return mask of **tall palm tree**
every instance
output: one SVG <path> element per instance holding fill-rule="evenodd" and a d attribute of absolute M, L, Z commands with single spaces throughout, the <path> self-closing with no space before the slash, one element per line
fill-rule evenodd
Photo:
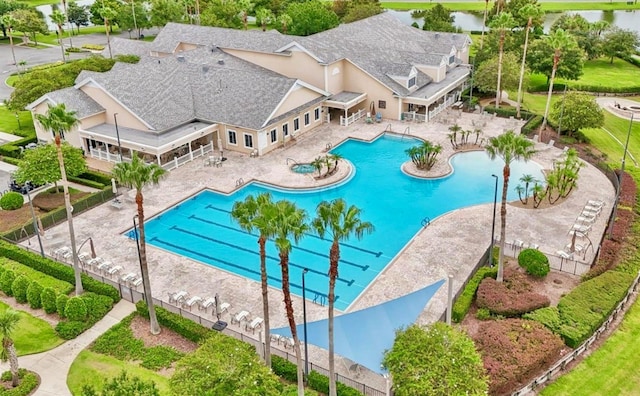
<path fill-rule="evenodd" d="M 501 86 L 502 70 L 502 66 L 504 50 L 504 44 L 506 32 L 511 30 L 516 24 L 516 22 L 511 14 L 506 12 L 501 12 L 490 22 L 490 27 L 499 33 L 499 46 L 498 69 L 497 77 L 496 100 L 495 108 L 498 108 L 501 101 L 502 91 Z"/>
<path fill-rule="evenodd" d="M 329 396 L 336 396 L 334 345 L 334 311 L 335 285 L 338 274 L 338 268 L 340 257 L 340 242 L 348 240 L 352 235 L 360 240 L 365 233 L 369 234 L 374 231 L 374 226 L 369 222 L 365 222 L 360 219 L 361 210 L 355 206 L 349 206 L 341 197 L 330 202 L 324 201 L 317 206 L 316 212 L 317 216 L 312 222 L 312 227 L 322 239 L 327 234 L 331 237 L 332 243 L 329 254 L 329 279 L 328 302 L 328 326 L 329 348 Z"/>
<path fill-rule="evenodd" d="M 267 367 L 271 367 L 270 336 L 268 288 L 268 281 L 266 263 L 266 242 L 275 236 L 275 207 L 270 193 L 262 193 L 255 197 L 249 194 L 244 201 L 235 202 L 232 209 L 231 214 L 232 218 L 237 221 L 242 229 L 250 233 L 255 229 L 259 231 L 258 245 L 259 243 L 260 265 L 264 324 L 265 338 L 265 363 Z"/>
<path fill-rule="evenodd" d="M 499 156 L 503 160 L 505 164 L 503 168 L 503 183 L 500 214 L 501 216 L 500 247 L 497 279 L 498 283 L 503 281 L 503 273 L 507 210 L 506 207 L 508 186 L 510 174 L 510 165 L 515 160 L 522 160 L 527 161 L 532 157 L 535 152 L 533 142 L 522 135 L 516 134 L 512 129 L 503 134 L 489 139 L 489 143 L 485 147 L 487 153 L 492 160 Z"/>
<path fill-rule="evenodd" d="M 19 375 L 18 373 L 19 369 L 16 349 L 12 337 L 13 332 L 20 319 L 19 313 L 12 309 L 8 309 L 0 315 L 0 337 L 2 337 L 2 349 L 0 352 L 0 360 L 3 362 L 9 361 L 11 375 L 12 377 L 12 386 L 16 388 L 19 384 Z"/>
<path fill-rule="evenodd" d="M 543 132 L 547 125 L 552 93 L 553 93 L 553 89 L 554 81 L 563 50 L 570 48 L 576 45 L 576 41 L 571 34 L 562 29 L 558 29 L 544 38 L 553 50 L 553 63 L 551 76 L 549 82 L 549 86 L 543 121 L 541 128 Z"/>
<path fill-rule="evenodd" d="M 66 107 L 64 103 L 53 106 L 49 103 L 46 115 L 37 114 L 36 118 L 43 127 L 51 131 L 54 135 L 56 148 L 62 183 L 67 217 L 75 278 L 75 287 L 76 295 L 82 294 L 83 288 L 81 278 L 81 271 L 77 254 L 72 212 L 73 208 L 71 204 L 67 178 L 61 146 L 61 140 L 64 139 L 64 134 L 69 131 L 78 124 L 78 119 L 75 111 L 67 111 Z"/>
<path fill-rule="evenodd" d="M 66 59 L 64 47 L 62 39 L 63 33 L 63 25 L 66 20 L 66 16 L 58 10 L 54 10 L 50 17 L 52 21 L 56 24 L 58 31 L 58 39 L 62 53 L 63 62 L 66 62 Z"/>
<path fill-rule="evenodd" d="M 282 275 L 282 289 L 284 296 L 285 308 L 295 348 L 297 367 L 298 391 L 298 396 L 304 396 L 304 380 L 303 376 L 301 350 L 296 325 L 290 290 L 289 271 L 289 254 L 292 248 L 291 237 L 297 245 L 299 241 L 309 229 L 309 225 L 306 223 L 307 217 L 307 212 L 299 208 L 292 202 L 287 200 L 282 200 L 275 203 L 275 207 L 276 211 L 275 216 L 275 243 L 279 253 L 280 263 Z"/>
<path fill-rule="evenodd" d="M 529 35 L 534 19 L 538 19 L 542 17 L 543 13 L 539 5 L 527 4 L 520 11 L 520 15 L 525 18 L 527 18 L 527 24 L 525 28 L 525 39 L 521 64 L 516 110 L 516 117 L 521 119 L 521 105 L 523 93 L 523 84 L 524 78 Z"/>
<path fill-rule="evenodd" d="M 5 14 L 0 17 L 0 23 L 5 26 L 10 42 L 10 46 L 12 54 L 13 61 L 16 68 L 20 71 L 18 64 L 16 60 L 12 34 L 13 28 L 17 23 L 18 21 L 9 14 Z"/>
<path fill-rule="evenodd" d="M 62 0 L 63 8 L 63 13 L 65 16 L 65 24 L 69 23 L 69 35 L 70 47 L 73 48 L 72 37 L 73 30 L 73 26 L 70 23 L 68 17 L 67 2 L 66 0 Z"/>
<path fill-rule="evenodd" d="M 137 205 L 137 212 L 139 227 L 139 238 L 140 260 L 141 273 L 144 289 L 147 294 L 146 299 L 149 312 L 150 322 L 150 330 L 152 334 L 156 335 L 160 333 L 160 328 L 157 319 L 153 302 L 147 261 L 145 235 L 145 222 L 143 202 L 144 198 L 142 192 L 143 188 L 151 184 L 157 185 L 162 177 L 166 174 L 166 171 L 156 163 L 147 164 L 134 152 L 131 162 L 120 162 L 116 164 L 112 171 L 114 178 L 121 184 L 136 190 L 135 200 Z"/>
<path fill-rule="evenodd" d="M 113 9 L 109 7 L 104 7 L 100 9 L 100 14 L 103 18 L 104 23 L 105 27 L 105 31 L 107 38 L 107 42 L 109 53 L 110 58 L 113 58 L 112 53 L 110 42 L 110 31 L 111 21 L 117 16 L 117 12 Z"/>
<path fill-rule="evenodd" d="M 288 30 L 288 28 L 292 23 L 293 21 L 291 16 L 285 13 L 283 13 L 278 17 L 278 21 L 281 25 L 282 33 L 286 35 Z"/>
<path fill-rule="evenodd" d="M 481 36 L 480 49 L 482 49 L 483 48 L 484 36 L 486 24 L 487 19 L 488 9 L 489 0 L 485 0 L 485 5 L 483 21 L 482 28 Z"/>

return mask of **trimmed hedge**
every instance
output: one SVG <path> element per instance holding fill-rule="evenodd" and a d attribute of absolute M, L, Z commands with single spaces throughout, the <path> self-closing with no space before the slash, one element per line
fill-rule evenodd
<path fill-rule="evenodd" d="M 174 331 L 189 340 L 198 343 L 209 337 L 213 331 L 197 323 L 166 310 L 161 307 L 156 306 L 155 309 L 158 322 L 162 325 Z M 146 303 L 146 302 L 142 300 L 136 303 L 137 312 L 142 316 L 149 319 L 149 314 Z"/>
<path fill-rule="evenodd" d="M 488 277 L 496 278 L 497 274 L 497 267 L 493 268 L 489 267 L 480 267 L 478 270 L 468 282 L 463 291 L 454 303 L 452 310 L 452 318 L 454 322 L 458 323 L 463 320 L 471 306 L 475 297 L 479 285 L 482 280 Z"/>
<path fill-rule="evenodd" d="M 87 186 L 92 188 L 101 189 L 106 188 L 104 187 L 106 186 L 101 183 L 96 182 L 78 177 L 75 177 L 69 176 L 68 179 L 71 183 L 72 182 Z"/>
<path fill-rule="evenodd" d="M 19 193 L 14 191 L 11 191 L 4 194 L 0 197 L 0 208 L 4 210 L 10 211 L 20 209 L 24 204 L 24 200 L 23 196 Z"/>
<path fill-rule="evenodd" d="M 490 278 L 483 279 L 478 288 L 476 304 L 479 308 L 485 308 L 490 309 L 491 313 L 508 317 L 518 317 L 525 313 L 533 311 L 550 305 L 550 301 L 547 296 L 537 293 L 525 274 L 524 274 L 508 268 L 504 272 L 504 282 L 499 282 Z"/>
<path fill-rule="evenodd" d="M 25 146 L 31 143 L 37 143 L 37 138 L 35 134 L 33 135 L 25 137 L 16 141 L 11 142 L 0 145 L 0 156 L 13 158 L 17 159 L 21 159 L 23 149 L 19 146 Z"/>
<path fill-rule="evenodd" d="M 70 298 L 67 302 L 65 306 L 65 316 L 71 321 L 84 321 L 87 317 L 87 308 L 81 296 L 75 296 Z"/>
<path fill-rule="evenodd" d="M 22 368 L 18 369 L 18 376 L 20 379 L 20 383 L 16 388 L 12 388 L 6 389 L 0 387 L 0 395 L 7 396 L 26 396 L 31 395 L 34 390 L 39 386 L 39 378 L 37 374 Z M 6 371 L 2 373 L 1 378 L 4 381 L 10 381 L 12 377 L 11 371 Z"/>
<path fill-rule="evenodd" d="M 32 281 L 27 289 L 27 293 L 26 295 L 29 306 L 33 309 L 38 309 L 42 308 L 42 303 L 41 296 L 43 288 L 38 282 Z"/>
<path fill-rule="evenodd" d="M 290 382 L 297 383 L 297 366 L 293 363 L 285 359 L 275 355 L 272 355 L 272 368 L 274 373 L 280 377 Z M 323 394 L 329 394 L 329 382 L 328 377 L 311 370 L 308 377 L 308 387 Z M 337 395 L 342 396 L 363 396 L 360 392 L 339 382 L 336 383 Z"/>
<path fill-rule="evenodd" d="M 14 272 L 10 270 L 4 270 L 0 276 L 0 289 L 8 296 L 13 296 L 12 289 L 12 285 L 15 278 L 16 277 Z"/>
<path fill-rule="evenodd" d="M 62 295 L 61 293 L 56 299 L 56 310 L 58 314 L 61 318 L 66 318 L 65 310 L 67 302 L 68 302 L 69 298 L 67 295 Z"/>
<path fill-rule="evenodd" d="M 522 133 L 528 136 L 534 133 L 542 124 L 544 118 L 540 115 L 535 115 L 526 122 L 521 129 Z"/>
<path fill-rule="evenodd" d="M 87 171 L 77 176 L 80 178 L 102 184 L 106 187 L 111 185 L 111 176 L 107 174 L 95 171 L 87 170 Z"/>
<path fill-rule="evenodd" d="M 73 268 L 47 258 L 43 258 L 36 254 L 0 240 L 0 255 L 28 266 L 36 270 L 58 279 L 63 280 L 75 285 L 75 277 Z M 111 286 L 100 282 L 82 273 L 82 282 L 84 290 L 98 294 L 110 297 L 114 303 L 118 302 L 121 298 L 118 290 Z"/>
<path fill-rule="evenodd" d="M 27 277 L 23 275 L 18 275 L 20 276 L 16 277 L 12 284 L 11 290 L 14 297 L 18 303 L 27 303 L 27 290 L 31 282 Z"/>
<path fill-rule="evenodd" d="M 567 85 L 567 89 L 577 91 L 592 93 L 640 93 L 640 86 L 636 85 L 623 87 L 617 87 L 594 85 L 572 83 Z M 544 84 L 530 85 L 527 92 L 548 92 L 549 84 L 543 83 Z M 561 83 L 554 83 L 553 89 L 554 93 L 559 93 L 565 90 L 565 84 Z"/>
<path fill-rule="evenodd" d="M 0 156 L 1 157 L 0 160 L 9 164 L 17 166 L 20 166 L 21 162 L 21 160 L 16 158 L 10 157 L 5 157 L 7 156 L 2 157 Z"/>
<path fill-rule="evenodd" d="M 113 301 L 107 296 L 98 295 L 94 293 L 87 292 L 80 296 L 70 298 L 65 306 L 65 314 L 71 314 L 70 309 L 74 311 L 72 315 L 76 315 L 76 319 L 83 318 L 79 320 L 68 320 L 59 322 L 55 329 L 58 335 L 62 338 L 67 340 L 75 338 L 86 330 L 93 326 L 97 322 L 105 316 L 111 309 L 113 305 Z M 81 315 L 82 305 L 87 313 L 82 317 Z M 69 308 L 70 303 L 73 308 Z"/>
<path fill-rule="evenodd" d="M 55 290 L 52 288 L 44 288 L 41 294 L 41 301 L 42 307 L 47 314 L 57 313 L 56 300 L 57 296 Z"/>
<path fill-rule="evenodd" d="M 536 249 L 527 248 L 521 251 L 518 256 L 518 262 L 519 266 L 525 269 L 528 274 L 538 278 L 543 278 L 549 273 L 550 269 L 549 260 L 545 254 Z"/>
<path fill-rule="evenodd" d="M 500 117 L 507 118 L 512 117 L 516 117 L 517 113 L 516 109 L 506 108 L 496 108 L 492 106 L 488 106 L 482 110 L 490 114 L 495 114 Z M 528 119 L 536 115 L 527 111 L 521 110 L 521 118 Z"/>

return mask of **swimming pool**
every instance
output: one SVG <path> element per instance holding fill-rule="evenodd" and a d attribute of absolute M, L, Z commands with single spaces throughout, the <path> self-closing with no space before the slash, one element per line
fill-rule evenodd
<path fill-rule="evenodd" d="M 483 151 L 459 154 L 450 159 L 455 172 L 446 178 L 427 180 L 408 176 L 401 171 L 401 165 L 408 160 L 404 150 L 422 142 L 416 139 L 384 135 L 372 142 L 349 140 L 331 150 L 350 161 L 357 170 L 350 181 L 336 187 L 312 191 L 290 191 L 272 188 L 258 183 L 250 183 L 229 196 L 205 190 L 147 221 L 146 226 L 147 243 L 259 282 L 260 276 L 257 234 L 251 235 L 241 230 L 231 218 L 230 213 L 233 203 L 250 195 L 268 191 L 272 193 L 274 200 L 289 199 L 308 212 L 310 218 L 315 217 L 315 208 L 320 201 L 341 197 L 362 210 L 362 219 L 375 225 L 375 233 L 364 236 L 362 240 L 353 239 L 341 244 L 341 258 L 336 286 L 336 309 L 345 310 L 351 304 L 422 227 L 421 223 L 424 218 L 433 219 L 452 210 L 493 201 L 494 181 L 492 174 L 502 175 L 503 161 L 491 161 Z M 303 267 L 310 268 L 305 276 L 307 299 L 325 303 L 328 286 L 328 254 L 331 242 L 309 233 L 290 253 L 291 292 L 301 296 L 301 275 Z M 543 178 L 541 168 L 533 162 L 512 164 L 509 200 L 517 199 L 515 188 L 521 175 L 528 173 L 539 179 Z M 278 251 L 270 241 L 267 245 L 267 269 L 270 285 L 277 288 L 282 287 Z"/>

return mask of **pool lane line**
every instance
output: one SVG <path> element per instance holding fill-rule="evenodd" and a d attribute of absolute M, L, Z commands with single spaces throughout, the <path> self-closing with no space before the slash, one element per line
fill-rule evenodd
<path fill-rule="evenodd" d="M 261 276 L 261 273 L 258 271 L 232 263 L 225 260 L 218 259 L 213 257 L 172 243 L 161 239 L 156 237 L 154 237 L 149 240 L 152 241 L 157 241 L 162 244 L 173 247 L 172 248 L 188 252 L 192 254 L 236 268 L 256 275 Z M 314 294 L 328 298 L 327 294 L 308 287 L 305 288 Z M 267 278 L 281 284 L 283 282 L 278 278 L 274 277 L 267 274 Z M 290 284 L 299 289 L 303 288 L 295 282 L 290 282 Z M 233 274 L 240 276 L 244 276 L 237 273 Z M 336 295 L 336 301 L 340 298 Z M 318 274 L 323 275 L 322 272 Z M 314 272 L 312 269 L 310 272 Z"/>
<path fill-rule="evenodd" d="M 240 233 L 253 236 L 258 237 L 258 235 L 239 229 L 233 227 L 209 220 L 197 217 L 196 215 L 191 215 L 186 218 L 197 220 L 202 222 L 234 231 Z M 328 259 L 330 257 L 326 254 L 320 253 L 309 249 L 296 246 L 292 246 L 292 249 L 294 249 L 302 251 Z M 367 271 L 370 266 L 368 265 L 361 265 L 351 261 L 347 260 L 340 260 L 340 264 L 341 263 L 355 267 L 360 269 L 363 271 Z M 171 226 L 170 229 L 176 227 L 178 226 Z M 271 238 L 270 241 L 274 241 Z M 235 246 L 234 244 L 229 246 Z"/>
<path fill-rule="evenodd" d="M 376 256 L 378 258 L 383 255 L 383 252 L 376 252 L 366 249 L 353 245 L 345 243 L 341 243 L 340 246 L 342 247 L 346 247 Z M 230 214 L 231 213 L 229 210 L 221 208 L 209 204 L 203 207 L 206 209 L 210 209 Z M 326 240 L 314 234 L 310 233 L 306 233 L 303 235 L 308 236 L 322 240 Z"/>
<path fill-rule="evenodd" d="M 198 238 L 204 239 L 210 242 L 223 245 L 239 250 L 246 252 L 252 255 L 259 255 L 259 253 L 254 250 L 246 248 L 239 246 L 210 237 L 203 235 L 181 228 L 177 226 L 173 226 L 169 229 L 185 233 Z M 350 286 L 356 281 L 352 279 L 348 280 L 339 277 L 336 279 Z M 273 256 L 267 255 L 266 258 L 275 262 L 279 264 L 280 259 Z M 322 272 L 318 271 L 314 269 L 309 269 L 309 271 L 325 277 L 329 276 Z M 301 269 L 306 268 L 291 261 L 289 263 L 296 267 Z M 182 248 L 187 251 L 192 251 L 188 249 Z M 160 240 L 155 237 L 157 241 Z M 207 257 L 205 254 L 203 257 Z"/>

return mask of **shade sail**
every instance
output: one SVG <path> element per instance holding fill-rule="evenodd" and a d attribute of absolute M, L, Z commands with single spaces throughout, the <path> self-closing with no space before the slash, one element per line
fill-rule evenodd
<path fill-rule="evenodd" d="M 377 373 L 383 373 L 386 371 L 381 367 L 384 351 L 391 348 L 394 342 L 396 329 L 413 324 L 438 289 L 444 284 L 445 280 L 443 279 L 431 285 L 406 295 L 369 308 L 341 315 L 334 318 L 334 346 L 336 354 L 343 356 Z M 316 322 L 307 323 L 308 343 L 328 350 L 328 320 L 324 319 Z M 290 337 L 291 333 L 289 326 L 270 330 L 272 333 Z M 300 340 L 304 342 L 303 324 L 299 324 L 297 330 Z"/>

